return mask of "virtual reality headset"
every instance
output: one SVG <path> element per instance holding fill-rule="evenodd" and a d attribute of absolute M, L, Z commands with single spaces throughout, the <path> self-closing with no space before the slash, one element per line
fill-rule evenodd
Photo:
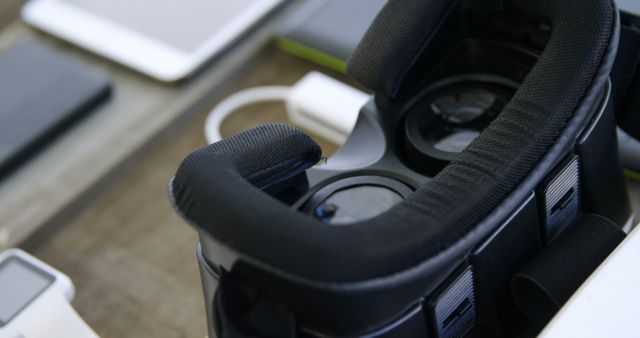
<path fill-rule="evenodd" d="M 611 0 L 469 1 L 425 0 L 389 0 L 349 61 L 349 75 L 375 94 L 362 109 L 353 133 L 337 153 L 324 161 L 321 148 L 305 133 L 288 125 L 272 124 L 257 127 L 195 151 L 184 160 L 168 187 L 175 209 L 200 233 L 198 252 L 211 334 L 223 337 L 439 337 L 535 335 L 624 237 L 632 216 L 616 143 L 616 111 L 627 99 L 626 91 L 633 86 L 638 53 L 634 43 L 637 31 L 629 22 L 635 19 L 626 15 L 621 26 L 620 13 Z M 617 53 L 622 33 L 625 52 Z"/>

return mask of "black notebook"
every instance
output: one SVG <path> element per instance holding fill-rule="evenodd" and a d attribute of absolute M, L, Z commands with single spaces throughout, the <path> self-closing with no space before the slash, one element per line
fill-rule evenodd
<path fill-rule="evenodd" d="M 31 41 L 26 41 L 0 54 L 0 176 L 3 176 L 35 152 L 53 141 L 54 137 L 59 134 L 108 95 L 110 87 L 107 79 L 91 70 L 81 66 L 68 57 Z"/>

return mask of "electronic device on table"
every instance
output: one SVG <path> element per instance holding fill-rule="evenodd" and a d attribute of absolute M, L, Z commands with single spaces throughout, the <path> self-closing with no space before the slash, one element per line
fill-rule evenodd
<path fill-rule="evenodd" d="M 640 331 L 640 326 L 637 320 L 640 316 L 640 270 L 634 267 L 640 266 L 640 225 L 636 225 L 634 230 L 627 237 L 584 283 L 540 334 L 539 338 L 557 338 L 576 337 L 589 338 L 612 337 L 636 337 Z"/>
<path fill-rule="evenodd" d="M 55 137 L 90 111 L 110 94 L 110 85 L 108 79 L 103 75 L 79 64 L 70 57 L 32 41 L 23 41 L 0 54 L 0 176 L 7 174 L 10 170 L 14 169 L 37 151 L 54 141 Z"/>
<path fill-rule="evenodd" d="M 347 61 L 366 32 L 368 28 L 387 0 L 309 0 L 300 7 L 285 24 L 278 39 L 278 47 L 290 53 L 342 72 L 346 71 Z"/>
<path fill-rule="evenodd" d="M 169 196 L 179 214 L 200 233 L 198 254 L 211 335 L 286 337 L 535 337 L 588 277 L 624 239 L 633 219 L 617 148 L 616 103 L 636 99 L 628 89 L 636 85 L 639 48 L 633 43 L 640 36 L 633 19 L 619 12 L 611 0 L 474 1 L 470 0 L 389 0 L 350 59 L 348 74 L 376 94 L 362 109 L 352 133 L 336 154 L 324 161 L 321 148 L 302 131 L 286 125 L 272 124 L 257 127 L 193 152 L 183 162 L 169 185 Z M 620 71 L 611 73 L 615 63 Z"/>
<path fill-rule="evenodd" d="M 0 253 L 0 338 L 41 338 L 52 337 L 91 338 L 98 337 L 94 331 L 83 321 L 70 304 L 75 294 L 74 286 L 68 276 L 21 250 L 17 249 L 11 249 Z"/>
<path fill-rule="evenodd" d="M 99 0 L 34 0 L 27 3 L 23 9 L 22 15 L 24 20 L 34 26 L 97 53 L 107 57 L 162 81 L 175 81 L 187 76 L 212 57 L 222 52 L 244 33 L 280 4 L 284 0 L 195 0 L 173 1 L 137 0 L 136 1 L 118 0 L 107 1 Z"/>

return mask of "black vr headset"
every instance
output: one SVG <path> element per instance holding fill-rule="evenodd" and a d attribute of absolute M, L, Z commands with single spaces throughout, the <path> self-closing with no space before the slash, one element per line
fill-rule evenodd
<path fill-rule="evenodd" d="M 475 1 L 425 0 L 389 0 L 349 62 L 349 75 L 376 94 L 361 111 L 355 129 L 346 144 L 333 156 L 323 161 L 321 148 L 303 132 L 287 125 L 272 124 L 254 128 L 194 152 L 185 159 L 168 188 L 175 208 L 200 234 L 199 256 L 211 337 L 505 337 L 535 335 L 624 237 L 632 216 L 617 151 L 614 103 L 631 84 L 638 53 L 624 60 L 629 64 L 612 83 L 610 75 L 617 56 L 621 29 L 620 14 L 611 0 L 497 0 Z"/>

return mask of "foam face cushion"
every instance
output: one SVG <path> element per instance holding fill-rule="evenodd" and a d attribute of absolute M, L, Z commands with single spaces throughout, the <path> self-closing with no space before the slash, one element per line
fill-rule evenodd
<path fill-rule="evenodd" d="M 496 119 L 459 157 L 402 203 L 376 218 L 342 227 L 328 227 L 308 215 L 297 212 L 259 189 L 269 182 L 278 182 L 311 166 L 320 156 L 320 150 L 310 138 L 300 131 L 283 125 L 266 125 L 201 149 L 188 157 L 180 167 L 171 186 L 174 202 L 181 213 L 200 229 L 251 259 L 273 270 L 312 280 L 339 283 L 374 279 L 393 275 L 429 260 L 464 237 L 508 197 L 556 142 L 564 136 L 565 129 L 586 96 L 605 84 L 616 49 L 617 12 L 610 0 L 543 0 L 535 3 L 551 21 L 552 35 L 539 60 L 511 101 Z M 447 0 L 391 0 L 375 22 L 351 61 L 350 74 L 380 95 L 393 95 L 417 56 L 428 47 L 435 23 L 451 2 Z"/>

